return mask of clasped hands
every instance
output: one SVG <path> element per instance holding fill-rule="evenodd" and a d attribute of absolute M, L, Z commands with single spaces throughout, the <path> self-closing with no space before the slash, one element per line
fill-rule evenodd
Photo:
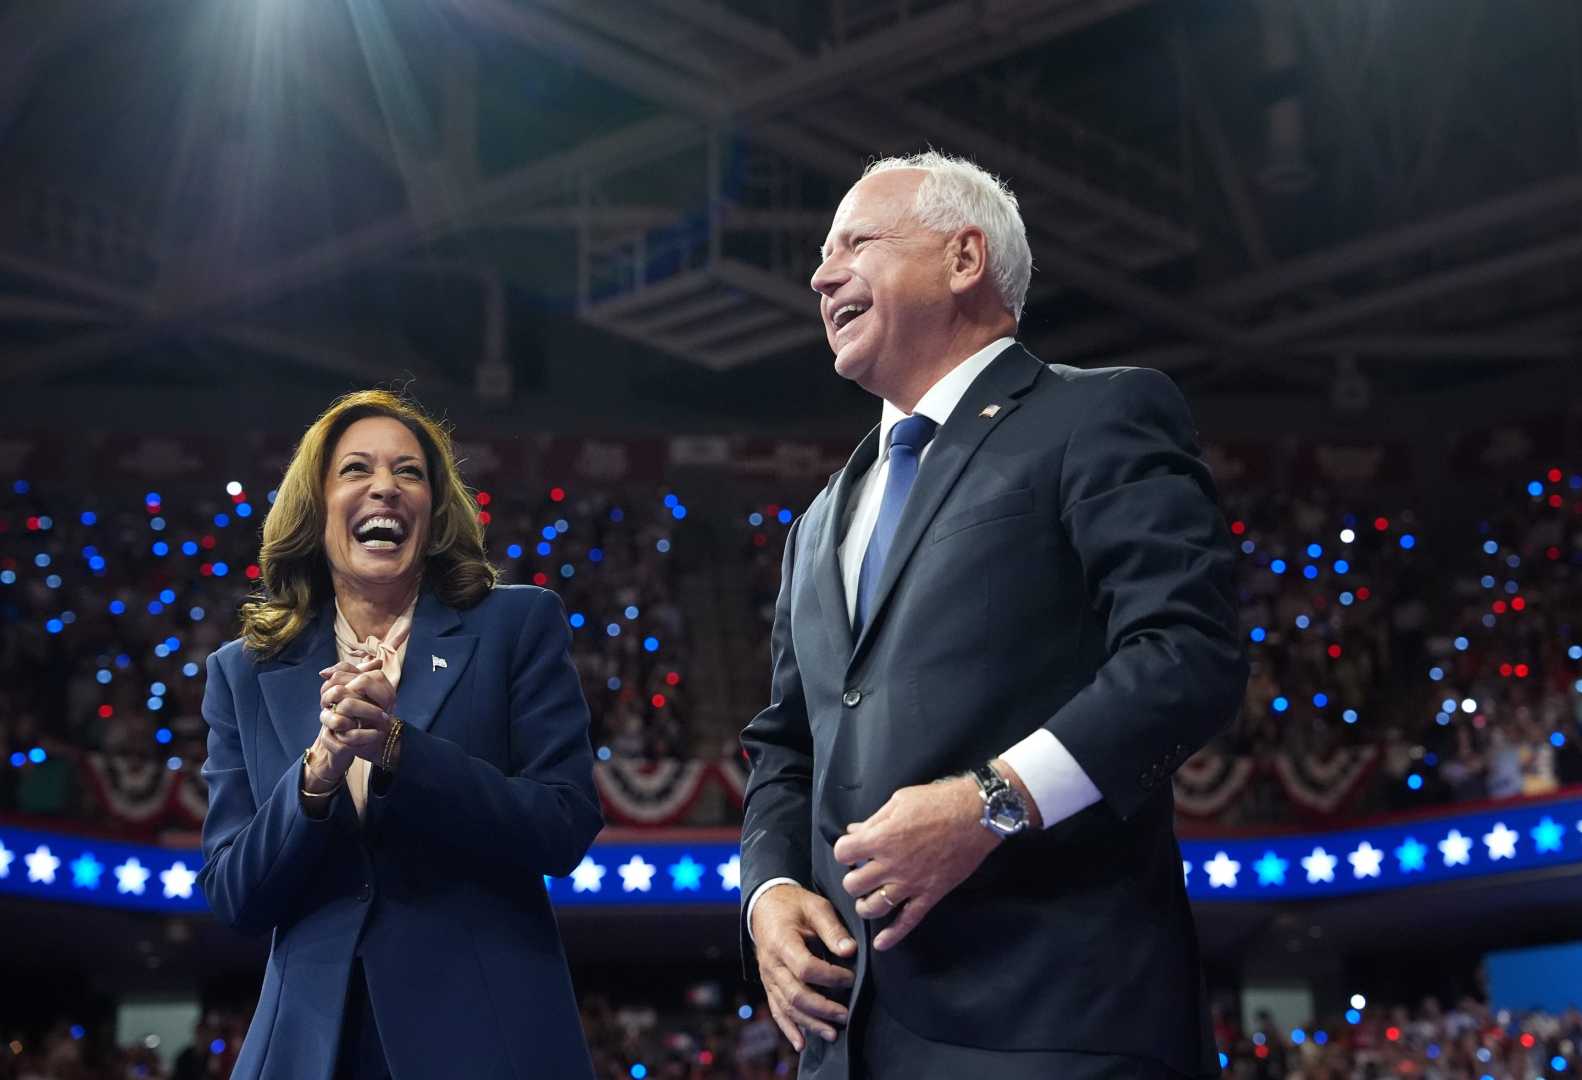
<path fill-rule="evenodd" d="M 842 887 L 856 899 L 856 913 L 866 921 L 894 917 L 872 938 L 875 950 L 886 951 L 902 941 L 940 900 L 974 872 L 988 854 L 1003 841 L 981 825 L 983 803 L 972 777 L 956 777 L 929 784 L 901 788 L 868 819 L 850 825 L 833 847 L 835 859 L 854 868 L 842 878 Z M 787 883 L 764 891 L 753 911 L 753 931 L 760 972 L 773 1019 L 799 1053 L 809 1032 L 833 1042 L 836 1024 L 844 1024 L 849 1016 L 848 1007 L 814 990 L 814 986 L 846 991 L 854 984 L 851 970 L 815 957 L 808 945 L 818 939 L 833 957 L 849 960 L 856 956 L 856 945 L 833 906 L 821 894 Z"/>
<path fill-rule="evenodd" d="M 353 653 L 349 658 L 319 672 L 324 681 L 321 691 L 320 731 L 309 753 L 309 786 L 332 788 L 343 780 L 355 757 L 375 764 L 380 764 L 392 724 L 396 693 L 383 671 L 379 657 Z"/>

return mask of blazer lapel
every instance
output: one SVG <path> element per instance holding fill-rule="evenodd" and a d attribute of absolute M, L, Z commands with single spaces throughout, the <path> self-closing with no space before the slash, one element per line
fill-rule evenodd
<path fill-rule="evenodd" d="M 458 614 L 425 589 L 418 602 L 402 666 L 401 678 L 397 693 L 396 714 L 408 725 L 427 730 L 472 658 L 478 640 L 476 636 L 453 633 L 462 624 Z"/>
<path fill-rule="evenodd" d="M 337 659 L 333 633 L 333 605 L 326 605 L 307 628 L 259 676 L 260 689 L 275 732 L 288 758 L 298 756 L 315 740 L 319 729 L 320 691 L 323 681 L 317 672 L 334 664 Z"/>
<path fill-rule="evenodd" d="M 1019 407 L 1018 398 L 1030 388 L 1043 366 L 1022 347 L 1016 344 L 1006 349 L 973 382 L 931 444 L 903 510 L 876 592 L 872 609 L 851 656 L 855 665 L 876 632 L 896 583 L 927 528 L 972 457 L 989 433 Z"/>
<path fill-rule="evenodd" d="M 842 657 L 850 657 L 853 649 L 852 630 L 839 555 L 842 528 L 856 481 L 867 473 L 877 458 L 880 427 L 875 426 L 859 444 L 837 478 L 833 499 L 827 504 L 827 516 L 818 533 L 814 555 L 815 585 L 829 630 Z"/>

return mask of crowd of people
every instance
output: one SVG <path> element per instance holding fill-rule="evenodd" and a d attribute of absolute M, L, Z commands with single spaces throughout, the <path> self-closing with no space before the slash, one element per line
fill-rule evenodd
<path fill-rule="evenodd" d="M 1357 998 L 1364 1008 L 1343 1009 L 1294 1029 L 1277 1025 L 1267 1013 L 1244 1025 L 1229 1000 L 1215 1012 L 1215 1034 L 1226 1076 L 1242 1080 L 1380 1080 L 1388 1076 L 1429 1080 L 1563 1080 L 1582 1065 L 1582 1010 L 1509 1012 L 1465 996 L 1448 1008 L 1431 996 L 1413 1007 L 1402 1004 L 1378 1006 Z M 599 1080 L 767 1080 L 796 1075 L 796 1058 L 760 1000 L 732 994 L 718 983 L 704 982 L 688 989 L 677 1002 L 633 1001 L 593 991 L 582 996 L 582 1021 Z M 173 1055 L 162 1054 L 158 1037 L 143 1036 L 119 1046 L 108 1031 L 63 1021 L 44 1032 L 0 1031 L 0 1080 L 215 1080 L 229 1075 L 249 1019 L 242 1012 L 211 1010 L 200 1019 L 190 1041 Z"/>
<path fill-rule="evenodd" d="M 1231 541 L 1239 550 L 1237 585 L 1253 671 L 1241 717 L 1207 752 L 1268 761 L 1275 755 L 1323 760 L 1344 747 L 1372 747 L 1367 774 L 1344 801 L 1347 816 L 1445 803 L 1541 794 L 1582 782 L 1582 582 L 1582 477 L 1555 469 L 1517 489 L 1490 495 L 1477 528 L 1430 525 L 1407 508 L 1359 511 L 1319 492 L 1229 487 L 1222 494 Z M 236 604 L 256 588 L 258 535 L 270 494 L 216 482 L 202 489 L 86 497 L 13 480 L 0 493 L 0 674 L 0 757 L 0 808 L 44 816 L 75 815 L 91 808 L 77 765 L 84 752 L 147 759 L 194 777 L 205 753 L 201 701 L 204 656 L 233 634 Z M 508 579 L 553 587 L 564 599 L 600 759 L 683 758 L 728 740 L 731 732 L 698 732 L 689 727 L 688 636 L 674 548 L 687 508 L 674 492 L 553 489 L 478 493 L 493 559 Z M 752 654 L 765 656 L 792 506 L 769 503 L 750 506 L 733 524 L 758 629 Z M 1287 820 L 1293 812 L 1271 770 L 1260 770 L 1218 819 L 1237 824 Z"/>
<path fill-rule="evenodd" d="M 194 779 L 205 754 L 206 727 L 201 714 L 205 657 L 236 632 L 236 610 L 243 597 L 258 590 L 258 535 L 273 492 L 216 483 L 200 490 L 132 491 L 88 498 L 15 479 L 0 490 L 0 808 L 44 817 L 75 816 L 96 811 L 80 771 L 84 754 L 156 763 Z M 582 492 L 556 487 L 544 492 L 477 493 L 492 560 L 507 580 L 553 587 L 563 599 L 573 630 L 573 654 L 592 713 L 592 737 L 601 759 L 688 756 L 687 624 L 679 603 L 676 540 L 686 508 L 670 491 Z"/>

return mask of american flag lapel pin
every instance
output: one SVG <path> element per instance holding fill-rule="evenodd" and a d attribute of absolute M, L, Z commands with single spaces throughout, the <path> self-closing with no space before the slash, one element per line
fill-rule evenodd
<path fill-rule="evenodd" d="M 432 666 L 431 670 L 437 671 L 437 670 L 448 667 L 447 661 L 443 658 L 437 655 L 431 655 Z"/>
<path fill-rule="evenodd" d="M 993 419 L 1001 409 L 1000 404 L 989 404 L 980 411 L 979 416 L 988 419 Z"/>

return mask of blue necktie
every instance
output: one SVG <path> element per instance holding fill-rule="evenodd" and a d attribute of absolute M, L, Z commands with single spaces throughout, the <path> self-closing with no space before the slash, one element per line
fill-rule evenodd
<path fill-rule="evenodd" d="M 865 552 L 860 570 L 853 636 L 859 636 L 867 621 L 904 506 L 916 480 L 921 451 L 935 434 L 937 424 L 925 416 L 914 415 L 897 422 L 891 430 L 888 454 L 888 475 L 877 522 Z"/>

